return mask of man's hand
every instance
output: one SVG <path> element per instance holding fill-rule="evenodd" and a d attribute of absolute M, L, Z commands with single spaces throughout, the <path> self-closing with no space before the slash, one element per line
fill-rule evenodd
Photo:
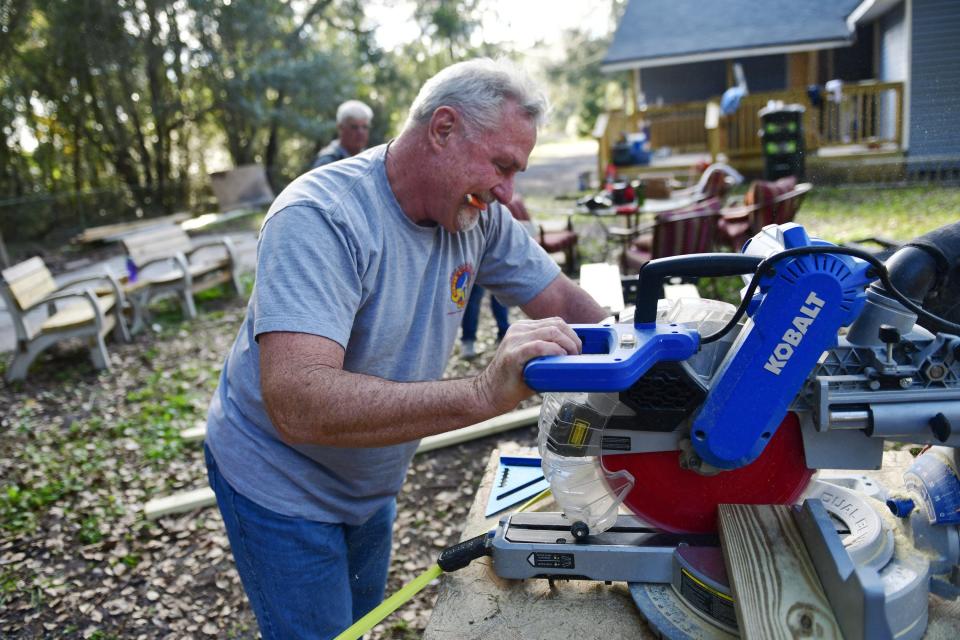
<path fill-rule="evenodd" d="M 527 362 L 536 357 L 552 355 L 576 355 L 582 352 L 582 343 L 572 328 L 559 318 L 553 317 L 536 320 L 521 320 L 511 324 L 492 360 L 486 368 L 476 379 L 479 395 L 500 413 L 511 411 L 521 401 L 534 393 L 523 381 L 523 369 Z"/>

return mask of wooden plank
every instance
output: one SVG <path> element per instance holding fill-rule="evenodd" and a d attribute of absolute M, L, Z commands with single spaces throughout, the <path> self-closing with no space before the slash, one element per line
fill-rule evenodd
<path fill-rule="evenodd" d="M 511 412 L 477 424 L 422 439 L 416 453 L 421 453 L 445 447 L 528 425 L 536 423 L 539 417 L 541 405 L 531 407 Z"/>
<path fill-rule="evenodd" d="M 842 634 L 792 516 L 791 508 L 785 505 L 719 505 L 721 544 L 734 598 L 740 634 L 746 640 L 788 640 L 799 637 L 824 638 L 842 638 Z"/>
<path fill-rule="evenodd" d="M 541 405 L 534 406 L 502 415 L 480 423 L 445 433 L 427 437 L 422 439 L 416 453 L 421 453 L 457 444 L 482 437 L 536 423 L 539 417 Z M 180 431 L 181 438 L 188 443 L 205 439 L 206 425 L 202 423 L 190 428 Z"/>
<path fill-rule="evenodd" d="M 178 224 L 190 218 L 190 213 L 181 212 L 175 214 L 130 222 L 111 224 L 88 228 L 73 238 L 71 242 L 82 243 L 111 240 L 116 240 L 116 236 L 131 232 L 135 230 L 163 224 Z"/>
<path fill-rule="evenodd" d="M 193 427 L 181 430 L 180 435 L 181 439 L 185 442 L 195 442 L 204 440 L 206 431 L 206 425 L 204 422 L 200 422 Z"/>
<path fill-rule="evenodd" d="M 421 453 L 536 423 L 539 417 L 541 405 L 531 407 L 511 412 L 474 425 L 422 439 L 416 453 Z M 203 488 L 154 499 L 146 503 L 143 508 L 146 519 L 155 519 L 160 517 L 205 507 L 215 504 L 215 496 L 210 488 Z M 199 424 L 192 428 L 181 431 L 181 437 L 189 441 L 202 440 L 205 436 L 206 424 Z"/>
<path fill-rule="evenodd" d="M 620 277 L 620 271 L 618 266 L 604 263 L 581 264 L 579 281 L 580 287 L 593 297 L 595 301 L 609 313 L 614 314 L 618 313 L 625 308 Z"/>
<path fill-rule="evenodd" d="M 56 285 L 52 276 L 41 258 L 33 257 L 2 271 L 2 278 L 6 282 L 11 293 L 21 309 L 28 308 L 56 290 Z"/>
<path fill-rule="evenodd" d="M 165 516 L 213 505 L 216 501 L 213 491 L 208 486 L 199 489 L 154 499 L 147 502 L 143 509 L 145 517 L 149 520 L 153 520 Z"/>

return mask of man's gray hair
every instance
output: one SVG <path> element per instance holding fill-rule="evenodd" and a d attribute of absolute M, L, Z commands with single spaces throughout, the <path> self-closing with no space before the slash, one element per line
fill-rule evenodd
<path fill-rule="evenodd" d="M 546 118 L 549 107 L 548 99 L 538 85 L 518 66 L 506 59 L 477 58 L 452 65 L 444 69 L 425 82 L 414 101 L 405 127 L 409 128 L 428 122 L 437 108 L 443 106 L 454 107 L 468 124 L 468 128 L 490 130 L 497 126 L 505 100 L 513 100 L 539 127 Z"/>
<path fill-rule="evenodd" d="M 370 121 L 373 117 L 373 111 L 368 105 L 361 101 L 357 100 L 348 100 L 339 105 L 336 116 L 336 122 L 339 126 L 347 119 L 363 120 Z"/>

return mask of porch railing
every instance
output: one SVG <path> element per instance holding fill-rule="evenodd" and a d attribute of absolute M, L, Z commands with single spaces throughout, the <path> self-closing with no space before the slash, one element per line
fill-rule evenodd
<path fill-rule="evenodd" d="M 706 102 L 690 102 L 671 106 L 649 107 L 642 115 L 650 129 L 651 147 L 656 148 L 668 148 L 681 153 L 703 150 L 706 144 L 706 134 L 704 128 Z"/>
<path fill-rule="evenodd" d="M 870 82 L 843 85 L 840 102 L 833 101 L 828 95 L 823 95 L 818 106 L 813 106 L 805 89 L 796 89 L 750 94 L 744 97 L 736 113 L 721 118 L 719 128 L 719 151 L 732 159 L 758 156 L 762 153 L 759 137 L 760 123 L 757 112 L 772 100 L 803 104 L 806 108 L 804 119 L 805 143 L 808 151 L 845 145 L 862 145 L 869 149 L 902 147 L 903 127 L 903 82 Z M 599 138 L 601 154 L 600 171 L 606 166 L 602 158 L 609 158 L 612 147 L 625 133 L 638 131 L 643 123 L 649 127 L 652 148 L 657 149 L 668 147 L 677 153 L 709 151 L 708 135 L 704 125 L 707 101 L 702 101 L 647 108 L 643 111 L 627 115 L 621 111 L 609 112 L 606 124 Z M 718 97 L 709 101 L 720 103 Z"/>
<path fill-rule="evenodd" d="M 813 113 L 818 119 L 819 146 L 828 146 L 854 144 L 871 146 L 894 144 L 899 148 L 902 141 L 903 84 L 899 82 L 878 82 L 844 86 L 840 103 L 824 99 L 819 110 Z"/>

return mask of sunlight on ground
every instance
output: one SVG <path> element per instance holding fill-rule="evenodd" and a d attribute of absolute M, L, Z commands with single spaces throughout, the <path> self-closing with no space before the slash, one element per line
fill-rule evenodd
<path fill-rule="evenodd" d="M 545 159 L 562 158 L 574 156 L 593 155 L 597 155 L 597 144 L 596 140 L 590 139 L 577 139 L 569 140 L 549 141 L 544 141 L 537 144 L 531 154 L 531 161 Z"/>

